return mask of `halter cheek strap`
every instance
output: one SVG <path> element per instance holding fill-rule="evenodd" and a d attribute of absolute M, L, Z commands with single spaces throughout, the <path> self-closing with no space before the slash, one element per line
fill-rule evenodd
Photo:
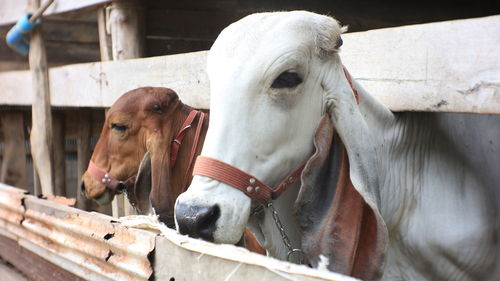
<path fill-rule="evenodd" d="M 198 124 L 196 129 L 194 138 L 190 153 L 189 160 L 183 180 L 183 191 L 187 190 L 187 186 L 189 179 L 190 173 L 189 175 L 190 168 L 196 156 L 196 152 L 201 133 L 202 128 L 206 114 L 201 111 L 192 110 L 182 125 L 180 130 L 177 135 L 172 142 L 170 163 L 171 170 L 175 165 L 180 146 L 186 134 L 187 129 L 191 128 L 192 124 L 198 115 L 199 117 Z"/>
<path fill-rule="evenodd" d="M 187 117 L 181 127 L 181 128 L 175 137 L 172 143 L 171 147 L 171 151 L 170 164 L 172 168 L 175 164 L 180 146 L 185 136 L 188 129 L 190 128 L 196 117 L 201 112 L 194 110 L 192 110 Z"/>
<path fill-rule="evenodd" d="M 303 164 L 292 172 L 279 183 L 273 187 L 270 187 L 251 175 L 233 166 L 213 158 L 202 156 L 198 156 L 193 171 L 193 175 L 202 175 L 220 181 L 240 190 L 246 194 L 246 195 L 264 205 L 277 198 L 298 180 L 305 164 Z"/>

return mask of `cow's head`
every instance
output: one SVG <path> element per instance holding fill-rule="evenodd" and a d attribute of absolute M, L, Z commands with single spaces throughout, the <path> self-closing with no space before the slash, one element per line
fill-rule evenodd
<path fill-rule="evenodd" d="M 344 29 L 333 18 L 306 12 L 291 12 L 287 13 L 266 13 L 250 15 L 224 29 L 217 39 L 209 52 L 207 69 L 211 88 L 211 113 L 210 128 L 201 155 L 217 159 L 234 166 L 254 176 L 270 186 L 277 184 L 289 173 L 304 162 L 312 155 L 314 134 L 326 109 L 326 97 L 335 91 L 352 100 L 353 95 L 344 75 L 337 52 L 342 42 L 340 36 Z M 200 236 L 222 243 L 236 243 L 240 238 L 251 213 L 251 199 L 242 192 L 213 179 L 195 175 L 188 191 L 179 197 L 176 205 L 181 221 L 185 210 L 191 212 L 197 208 L 206 213 L 205 230 L 201 230 Z M 270 228 L 275 226 L 269 217 L 266 221 Z M 284 214 L 293 212 L 289 209 Z M 287 251 L 281 251 L 284 256 Z"/>
<path fill-rule="evenodd" d="M 152 205 L 161 220 L 172 226 L 173 220 L 173 205 L 177 197 L 182 191 L 183 173 L 174 171 L 185 169 L 185 157 L 178 157 L 176 165 L 172 174 L 170 163 L 170 152 L 172 141 L 191 109 L 182 103 L 175 92 L 166 88 L 145 87 L 136 89 L 126 93 L 116 101 L 107 113 L 102 131 L 90 161 L 116 179 L 123 181 L 136 174 L 137 174 L 136 184 L 126 190 L 129 199 L 138 209 L 140 213 L 150 213 Z M 119 190 L 108 188 L 100 181 L 90 175 L 88 170 L 82 177 L 82 186 L 88 198 L 92 198 L 101 204 L 108 204 Z"/>
<path fill-rule="evenodd" d="M 286 244 L 291 244 L 292 248 L 302 248 L 311 262 L 317 263 L 321 254 L 330 258 L 330 269 L 348 273 L 353 269 L 353 262 L 358 241 L 376 241 L 377 233 L 384 232 L 382 220 L 375 208 L 376 201 L 366 192 L 361 199 L 357 191 L 375 187 L 376 183 L 372 176 L 376 171 L 373 148 L 367 130 L 366 114 L 371 110 L 367 98 L 358 105 L 357 91 L 353 90 L 349 77 L 342 65 L 338 52 L 342 42 L 340 35 L 344 30 L 334 18 L 303 11 L 253 14 L 227 27 L 219 36 L 209 52 L 207 69 L 211 88 L 211 114 L 210 127 L 201 155 L 219 167 L 207 165 L 208 161 L 198 161 L 192 183 L 187 191 L 179 196 L 176 203 L 176 224 L 180 232 L 220 243 L 237 243 L 247 222 L 271 256 L 284 259 L 292 252 Z M 272 201 L 282 223 L 277 228 L 275 214 L 269 205 L 259 212 L 257 206 L 264 188 L 257 189 L 255 185 L 272 187 L 291 176 L 290 188 L 279 197 Z M 375 266 L 358 266 L 369 273 L 357 274 L 372 279 L 380 264 L 381 256 L 368 254 L 358 261 L 374 260 Z M 364 248 L 368 252 L 380 253 L 385 242 L 381 239 Z M 231 178 L 222 170 L 235 171 L 223 162 L 246 173 L 248 177 Z M 299 183 L 291 175 L 294 170 L 307 161 Z M 289 239 L 285 241 L 280 230 L 282 226 Z M 350 167 L 342 142 L 346 142 Z M 358 234 L 369 235 L 371 239 L 362 239 Z M 356 212 L 351 212 L 351 205 L 356 205 Z M 370 231 L 360 230 L 366 224 Z M 334 203 L 334 199 L 346 205 Z"/>

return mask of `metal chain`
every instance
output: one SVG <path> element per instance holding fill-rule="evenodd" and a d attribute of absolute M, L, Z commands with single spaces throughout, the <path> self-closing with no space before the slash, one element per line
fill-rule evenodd
<path fill-rule="evenodd" d="M 277 227 L 280 232 L 282 239 L 285 245 L 288 249 L 287 257 L 287 261 L 291 262 L 291 257 L 295 254 L 299 254 L 301 255 L 301 259 L 299 259 L 298 263 L 302 264 L 304 262 L 305 254 L 301 249 L 297 248 L 293 248 L 289 239 L 287 235 L 286 234 L 277 212 L 274 207 L 272 201 L 270 201 L 267 205 L 267 206 L 271 211 L 272 216 L 275 223 Z"/>

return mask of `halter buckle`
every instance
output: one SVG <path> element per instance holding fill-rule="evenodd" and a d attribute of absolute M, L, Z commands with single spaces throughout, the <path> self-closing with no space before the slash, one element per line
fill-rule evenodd
<path fill-rule="evenodd" d="M 289 251 L 288 250 L 287 257 L 287 261 L 290 262 L 294 262 L 292 259 L 293 256 L 296 255 L 300 258 L 295 262 L 302 265 L 305 261 L 305 253 L 300 249 L 295 248 Z"/>

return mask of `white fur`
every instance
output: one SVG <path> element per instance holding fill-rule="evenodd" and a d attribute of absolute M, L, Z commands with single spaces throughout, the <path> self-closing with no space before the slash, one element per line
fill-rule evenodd
<path fill-rule="evenodd" d="M 349 155 L 351 180 L 356 188 L 373 208 L 379 211 L 387 225 L 389 242 L 384 280 L 486 280 L 498 261 L 498 238 L 494 198 L 489 198 L 481 177 L 468 167 L 461 155 L 446 145 L 442 131 L 431 129 L 435 122 L 441 122 L 446 129 L 449 120 L 440 117 L 428 123 L 412 120 L 410 115 L 399 119 L 356 84 L 360 93 L 361 105 L 356 105 L 351 89 L 343 72 L 341 62 L 336 49 L 332 49 L 342 29 L 334 19 L 306 12 L 253 14 L 233 24 L 224 30 L 213 45 L 208 58 L 208 73 L 211 85 L 211 120 L 202 154 L 231 164 L 257 177 L 269 185 L 274 185 L 311 155 L 314 132 L 322 115 L 327 111 L 332 116 L 335 127 L 345 144 Z M 195 176 L 189 190 L 178 198 L 177 202 L 196 205 L 219 205 L 221 213 L 214 236 L 216 243 L 237 243 L 247 222 L 271 255 L 284 259 L 287 251 L 268 211 L 263 216 L 249 218 L 251 200 L 241 192 L 222 183 L 200 176 Z M 300 247 L 299 233 L 290 212 L 297 191 L 296 187 L 275 203 L 295 247 Z M 303 83 L 293 89 L 270 89 L 272 81 L 285 70 L 297 71 L 303 78 Z"/>

